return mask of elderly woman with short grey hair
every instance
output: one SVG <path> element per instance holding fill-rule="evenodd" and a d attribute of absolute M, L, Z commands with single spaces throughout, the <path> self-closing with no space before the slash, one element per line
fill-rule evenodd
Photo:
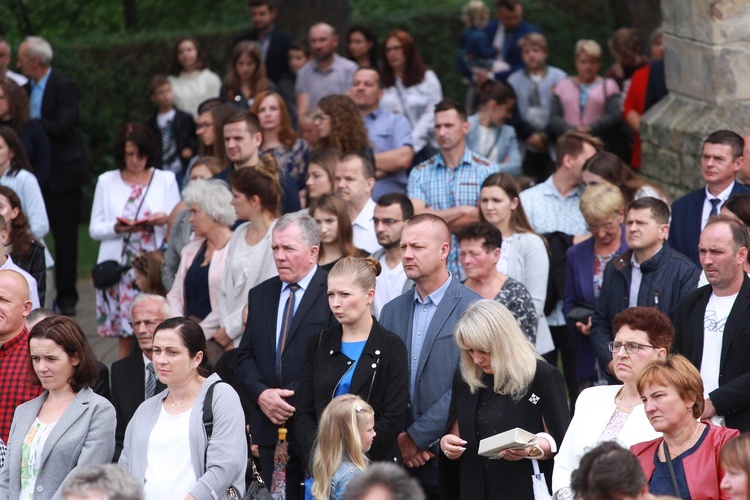
<path fill-rule="evenodd" d="M 231 203 L 232 195 L 227 185 L 222 180 L 194 180 L 183 192 L 183 198 L 190 211 L 189 221 L 193 228 L 196 238 L 182 250 L 180 263 L 173 286 L 167 296 L 174 315 L 188 317 L 199 323 L 206 335 L 206 339 L 212 339 L 219 326 L 219 293 L 221 281 L 224 275 L 226 258 L 232 234 L 231 227 L 236 220 L 236 215 Z M 209 347 L 209 357 L 213 352 Z"/>

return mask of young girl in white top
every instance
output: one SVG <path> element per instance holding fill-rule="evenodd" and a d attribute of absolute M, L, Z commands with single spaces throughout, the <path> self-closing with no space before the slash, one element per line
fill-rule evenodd
<path fill-rule="evenodd" d="M 208 99 L 218 97 L 221 89 L 221 78 L 209 69 L 205 56 L 197 40 L 193 37 L 179 37 L 174 46 L 173 55 L 168 78 L 172 88 L 174 99 L 174 105 L 179 109 L 192 115 L 196 119 L 199 104 Z"/>
<path fill-rule="evenodd" d="M 346 394 L 333 399 L 322 413 L 318 429 L 318 435 L 312 457 L 311 473 L 315 480 L 312 486 L 312 497 L 317 500 L 341 500 L 347 484 L 351 479 L 365 469 L 368 464 L 368 460 L 365 454 L 370 448 L 376 434 L 374 428 L 374 412 L 371 406 L 359 397 L 351 394 Z"/>

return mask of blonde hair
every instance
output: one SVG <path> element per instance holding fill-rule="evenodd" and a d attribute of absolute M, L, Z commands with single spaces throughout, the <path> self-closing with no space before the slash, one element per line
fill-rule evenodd
<path fill-rule="evenodd" d="M 602 51 L 601 47 L 596 41 L 587 39 L 578 40 L 575 46 L 574 56 L 577 58 L 583 53 L 601 60 Z"/>
<path fill-rule="evenodd" d="M 313 497 L 319 499 L 328 499 L 331 491 L 331 483 L 334 475 L 344 460 L 348 460 L 361 470 L 365 469 L 369 462 L 362 449 L 361 435 L 374 417 L 374 411 L 372 407 L 358 396 L 351 394 L 346 394 L 335 398 L 327 405 L 321 416 L 317 433 L 317 437 L 312 455 L 312 462 L 311 466 L 312 474 L 315 479 L 312 489 Z"/>
<path fill-rule="evenodd" d="M 750 477 L 750 434 L 745 433 L 728 440 L 721 450 L 720 455 L 721 464 L 725 470 L 730 467 L 741 470 L 745 475 L 746 488 L 749 484 L 748 477 Z"/>
<path fill-rule="evenodd" d="M 592 222 L 599 222 L 603 221 L 615 213 L 623 212 L 624 208 L 624 198 L 620 189 L 609 182 L 605 182 L 600 184 L 588 187 L 581 197 L 580 204 L 580 209 L 583 216 L 587 223 Z"/>
<path fill-rule="evenodd" d="M 489 9 L 482 0 L 472 0 L 462 8 L 462 14 L 467 25 L 470 26 L 481 29 L 487 22 L 489 18 Z"/>
<path fill-rule="evenodd" d="M 527 47 L 538 47 L 546 53 L 550 52 L 549 51 L 547 40 L 545 36 L 540 33 L 531 32 L 524 36 L 518 41 L 518 45 L 523 49 Z"/>
<path fill-rule="evenodd" d="M 537 353 L 534 347 L 520 329 L 514 317 L 505 306 L 493 300 L 479 300 L 469 306 L 455 327 L 454 336 L 460 350 L 460 368 L 463 379 L 469 386 L 472 393 L 487 386 L 481 381 L 483 370 L 473 362 L 468 349 L 490 353 L 494 381 L 493 388 L 494 392 L 510 396 L 517 400 L 525 394 L 535 375 L 537 360 L 542 359 Z"/>
<path fill-rule="evenodd" d="M 380 274 L 382 267 L 378 260 L 370 256 L 362 258 L 360 257 L 346 256 L 337 261 L 336 263 L 328 274 L 328 278 L 342 276 L 349 277 L 364 291 L 375 289 L 376 281 L 376 277 Z"/>

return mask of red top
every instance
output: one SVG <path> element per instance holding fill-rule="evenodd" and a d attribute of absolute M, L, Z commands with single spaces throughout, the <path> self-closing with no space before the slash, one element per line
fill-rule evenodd
<path fill-rule="evenodd" d="M 29 331 L 24 327 L 20 334 L 0 346 L 0 439 L 7 443 L 14 412 L 17 406 L 38 396 L 44 391 L 41 385 L 34 384 L 30 373 L 30 357 L 28 345 Z"/>
<path fill-rule="evenodd" d="M 634 72 L 623 104 L 622 116 L 625 117 L 629 111 L 635 111 L 641 116 L 644 114 L 647 89 L 650 72 L 650 65 L 647 65 Z M 631 164 L 635 169 L 640 169 L 641 165 L 641 140 L 638 132 L 634 132 L 634 137 L 631 160 Z"/>
<path fill-rule="evenodd" d="M 728 440 L 739 435 L 739 430 L 709 425 L 708 433 L 700 447 L 682 460 L 684 472 L 691 497 L 695 499 L 707 500 L 730 499 L 730 494 L 720 489 L 720 483 L 726 473 L 721 465 L 719 457 L 721 449 Z M 634 445 L 629 449 L 638 459 L 649 483 L 655 470 L 654 457 L 664 438 L 658 438 L 654 440 Z"/>

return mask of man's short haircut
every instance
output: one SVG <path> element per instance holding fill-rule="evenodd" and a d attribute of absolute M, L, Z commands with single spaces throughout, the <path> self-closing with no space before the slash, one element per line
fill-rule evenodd
<path fill-rule="evenodd" d="M 414 216 L 407 220 L 404 227 L 416 225 L 423 223 L 435 224 L 442 227 L 446 241 L 450 248 L 451 242 L 451 233 L 450 228 L 444 219 L 434 214 L 427 213 L 423 213 Z M 432 236 L 435 232 L 431 231 L 430 233 Z"/>
<path fill-rule="evenodd" d="M 647 483 L 639 461 L 628 449 L 624 448 L 614 441 L 604 441 L 587 452 L 581 459 L 578 469 L 573 472 L 571 478 L 571 487 L 577 499 L 586 500 L 612 499 L 626 496 L 635 497 L 643 491 Z"/>
<path fill-rule="evenodd" d="M 515 92 L 508 86 L 502 83 L 493 80 L 489 80 L 481 85 L 479 92 L 479 105 L 483 106 L 492 101 L 493 101 L 499 105 L 503 105 L 516 100 Z"/>
<path fill-rule="evenodd" d="M 198 107 L 198 112 L 197 110 L 198 115 L 211 111 L 213 109 L 226 103 L 220 98 L 216 97 L 217 98 L 210 98 L 200 103 Z"/>
<path fill-rule="evenodd" d="M 376 462 L 369 466 L 366 470 L 352 478 L 344 491 L 343 500 L 361 500 L 373 488 L 379 486 L 388 490 L 391 500 L 425 500 L 425 495 L 417 480 L 411 477 L 404 468 L 394 464 L 385 462 Z"/>
<path fill-rule="evenodd" d="M 310 30 L 318 26 L 324 26 L 330 28 L 331 31 L 334 36 L 337 36 L 338 34 L 337 28 L 331 24 L 325 21 L 318 21 L 311 25 Z"/>
<path fill-rule="evenodd" d="M 37 323 L 43 319 L 57 315 L 53 310 L 43 307 L 38 307 L 40 308 L 33 309 L 26 318 L 26 324 L 33 324 Z"/>
<path fill-rule="evenodd" d="M 436 114 L 442 112 L 451 110 L 455 110 L 458 114 L 462 121 L 467 121 L 468 115 L 465 107 L 457 101 L 449 98 L 445 98 L 438 103 L 435 107 L 434 112 Z"/>
<path fill-rule="evenodd" d="M 151 78 L 150 87 L 151 93 L 152 95 L 158 90 L 165 85 L 171 85 L 169 81 L 165 75 L 161 74 L 158 74 Z"/>
<path fill-rule="evenodd" d="M 278 219 L 274 227 L 273 232 L 279 232 L 285 230 L 294 224 L 299 227 L 303 242 L 310 248 L 320 245 L 320 233 L 316 222 L 309 214 L 300 212 L 292 212 L 284 215 Z"/>
<path fill-rule="evenodd" d="M 248 0 L 248 7 L 252 9 L 252 8 L 257 7 L 268 6 L 269 10 L 273 11 L 277 8 L 275 0 Z"/>
<path fill-rule="evenodd" d="M 397 192 L 389 193 L 380 196 L 376 202 L 377 206 L 386 207 L 396 204 L 399 204 L 402 212 L 402 218 L 405 220 L 412 218 L 414 214 L 414 210 L 412 202 L 405 194 Z"/>
<path fill-rule="evenodd" d="M 734 217 L 725 215 L 715 215 L 709 219 L 704 228 L 704 230 L 710 226 L 716 224 L 726 224 L 731 231 L 733 243 L 733 250 L 735 253 L 742 247 L 750 249 L 750 235 L 746 227 Z"/>
<path fill-rule="evenodd" d="M 244 121 L 247 125 L 248 131 L 252 134 L 259 133 L 262 131 L 258 117 L 249 111 L 243 111 L 237 111 L 230 114 L 224 119 L 222 127 L 228 124 L 243 122 Z"/>
<path fill-rule="evenodd" d="M 508 10 L 515 10 L 516 7 L 520 4 L 519 0 L 497 0 L 496 5 L 497 9 L 502 8 Z"/>
<path fill-rule="evenodd" d="M 75 471 L 65 482 L 62 487 L 62 496 L 66 499 L 73 495 L 80 496 L 92 493 L 99 493 L 104 500 L 144 500 L 144 487 L 121 466 L 117 464 L 97 464 L 83 467 Z"/>
<path fill-rule="evenodd" d="M 347 153 L 341 158 L 340 163 L 351 161 L 355 159 L 361 161 L 363 174 L 366 179 L 375 178 L 375 167 L 372 161 L 368 156 L 357 153 Z"/>
<path fill-rule="evenodd" d="M 167 319 L 173 317 L 173 313 L 168 301 L 164 296 L 154 294 L 140 293 L 132 300 L 130 311 L 130 317 L 132 321 L 132 313 L 133 309 L 147 301 L 153 301 L 161 303 L 161 315 L 163 319 Z"/>
<path fill-rule="evenodd" d="M 518 45 L 523 49 L 529 46 L 529 47 L 533 46 L 542 49 L 545 53 L 549 53 L 548 43 L 546 38 L 543 34 L 539 33 L 532 32 L 525 35 L 518 41 Z"/>
<path fill-rule="evenodd" d="M 598 151 L 602 150 L 604 146 L 603 142 L 599 139 L 587 133 L 575 130 L 568 130 L 556 140 L 556 168 L 558 169 L 562 166 L 565 155 L 569 155 L 576 158 L 582 152 L 584 143 L 588 143 Z"/>
<path fill-rule="evenodd" d="M 36 36 L 30 36 L 25 38 L 27 49 L 27 55 L 30 57 L 38 57 L 41 65 L 47 67 L 51 64 L 53 57 L 53 50 L 50 44 L 43 38 Z"/>
<path fill-rule="evenodd" d="M 732 160 L 736 160 L 738 158 L 743 156 L 743 151 L 745 143 L 743 137 L 733 131 L 724 129 L 725 130 L 719 130 L 712 133 L 705 139 L 703 145 L 707 143 L 721 145 L 725 145 L 731 147 Z"/>
<path fill-rule="evenodd" d="M 502 246 L 503 237 L 501 232 L 498 228 L 491 224 L 486 222 L 474 222 L 463 228 L 457 235 L 459 245 L 463 240 L 478 241 L 482 241 L 482 245 L 485 251 L 491 252 Z"/>
<path fill-rule="evenodd" d="M 652 216 L 658 224 L 669 224 L 670 211 L 669 207 L 665 202 L 660 199 L 652 197 L 643 197 L 630 204 L 627 210 L 628 214 L 632 210 L 650 209 Z"/>
<path fill-rule="evenodd" d="M 376 68 L 369 66 L 360 66 L 356 69 L 355 74 L 360 71 L 367 70 L 375 72 L 377 76 L 377 85 L 379 89 L 383 89 L 383 83 L 381 75 L 379 70 Z"/>

